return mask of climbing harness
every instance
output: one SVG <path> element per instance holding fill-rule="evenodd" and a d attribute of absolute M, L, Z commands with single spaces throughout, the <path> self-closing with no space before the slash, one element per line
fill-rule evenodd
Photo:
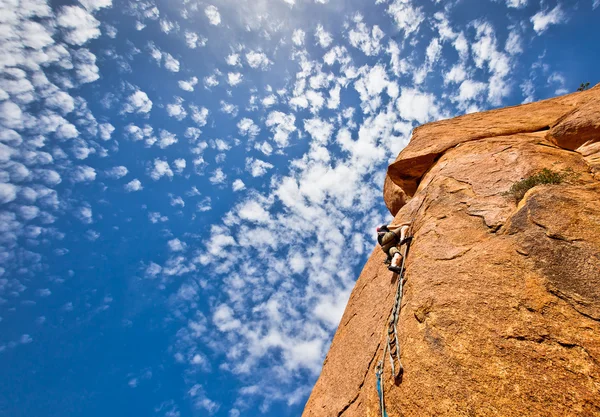
<path fill-rule="evenodd" d="M 386 344 L 385 344 L 382 356 L 376 367 L 377 389 L 379 397 L 380 408 L 382 417 L 388 417 L 385 405 L 384 390 L 384 365 L 386 353 L 389 353 L 391 372 L 395 380 L 400 379 L 404 371 L 400 358 L 401 355 L 399 342 L 397 325 L 400 313 L 405 275 L 405 264 L 412 240 L 412 235 L 401 241 L 404 246 L 404 251 L 400 271 L 398 274 L 398 283 L 396 292 L 394 305 L 388 322 Z"/>

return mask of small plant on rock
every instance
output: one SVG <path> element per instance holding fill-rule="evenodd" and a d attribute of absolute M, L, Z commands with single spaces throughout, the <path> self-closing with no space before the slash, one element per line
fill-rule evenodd
<path fill-rule="evenodd" d="M 587 83 L 581 83 L 577 91 L 583 91 L 589 88 L 590 84 L 590 82 L 585 82 Z"/>
<path fill-rule="evenodd" d="M 528 190 L 538 185 L 549 184 L 559 184 L 566 180 L 576 177 L 576 174 L 570 168 L 560 172 L 556 172 L 546 168 L 543 169 L 543 170 L 527 178 L 513 184 L 509 190 L 503 195 L 509 195 L 514 197 L 517 202 L 521 200 Z"/>

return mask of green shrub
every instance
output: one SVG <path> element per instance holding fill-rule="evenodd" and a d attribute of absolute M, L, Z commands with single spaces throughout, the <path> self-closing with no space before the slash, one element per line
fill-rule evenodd
<path fill-rule="evenodd" d="M 581 83 L 577 91 L 584 91 L 589 88 L 590 82 L 585 82 L 587 83 Z"/>
<path fill-rule="evenodd" d="M 570 168 L 561 172 L 556 172 L 546 168 L 543 169 L 543 170 L 527 178 L 513 184 L 509 190 L 503 194 L 513 196 L 517 202 L 521 200 L 528 190 L 538 185 L 547 184 L 559 184 L 568 179 L 575 177 L 575 173 Z"/>

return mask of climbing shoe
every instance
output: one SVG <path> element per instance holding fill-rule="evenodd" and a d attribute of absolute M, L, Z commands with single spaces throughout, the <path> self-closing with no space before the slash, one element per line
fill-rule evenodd
<path fill-rule="evenodd" d="M 388 266 L 388 270 L 389 270 L 395 273 L 400 274 L 402 272 L 402 268 L 398 266 L 390 266 L 392 265 Z"/>
<path fill-rule="evenodd" d="M 410 236 L 400 241 L 399 246 L 403 245 L 407 243 L 410 243 L 414 237 Z"/>

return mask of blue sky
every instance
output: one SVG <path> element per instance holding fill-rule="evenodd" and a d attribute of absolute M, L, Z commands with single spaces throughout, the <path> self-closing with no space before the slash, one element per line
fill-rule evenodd
<path fill-rule="evenodd" d="M 581 82 L 597 83 L 600 52 L 594 29 L 600 17 L 600 0 L 375 0 L 272 0 L 70 1 L 2 0 L 0 18 L 0 400 L 0 416 L 299 416 L 311 390 L 354 282 L 374 245 L 373 227 L 389 219 L 380 194 L 386 167 L 407 143 L 413 126 L 470 112 L 547 98 L 576 90 Z"/>

